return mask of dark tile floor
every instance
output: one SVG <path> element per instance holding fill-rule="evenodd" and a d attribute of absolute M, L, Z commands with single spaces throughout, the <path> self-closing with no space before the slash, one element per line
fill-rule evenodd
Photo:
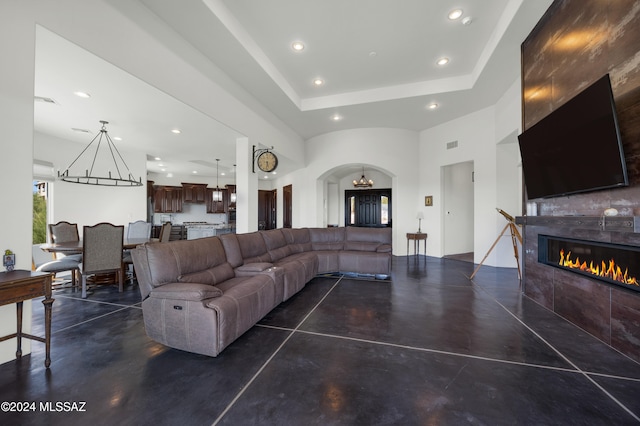
<path fill-rule="evenodd" d="M 394 257 L 391 281 L 371 281 L 351 278 L 323 277 L 314 279 L 299 294 L 277 308 L 215 359 L 171 349 L 149 340 L 144 333 L 138 288 L 129 286 L 122 295 L 113 287 L 100 287 L 84 301 L 69 289 L 54 292 L 52 362 L 49 372 L 44 369 L 44 345 L 33 342 L 33 354 L 0 366 L 0 401 L 35 402 L 35 412 L 0 412 L 1 425 L 313 425 L 459 425 L 561 425 L 636 424 L 640 415 L 640 366 L 520 294 L 516 270 L 482 266 L 472 282 L 473 263 L 420 256 Z M 41 411 L 40 402 L 86 402 L 82 412 Z M 34 302 L 33 333 L 40 333 L 43 327 L 41 302 Z"/>

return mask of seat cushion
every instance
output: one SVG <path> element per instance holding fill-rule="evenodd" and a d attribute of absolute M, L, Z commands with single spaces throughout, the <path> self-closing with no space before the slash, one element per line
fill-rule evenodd
<path fill-rule="evenodd" d="M 44 264 L 35 269 L 39 272 L 45 272 L 54 273 L 72 270 L 75 269 L 79 269 L 79 262 L 72 260 L 68 260 L 64 257 L 63 259 L 51 261 Z"/>

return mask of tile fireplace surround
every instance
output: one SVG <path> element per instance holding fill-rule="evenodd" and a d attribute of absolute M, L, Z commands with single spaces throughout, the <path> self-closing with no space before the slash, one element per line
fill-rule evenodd
<path fill-rule="evenodd" d="M 640 362 L 640 293 L 632 290 L 604 282 L 595 277 L 589 277 L 538 262 L 538 234 L 603 243 L 610 243 L 636 247 L 640 247 L 640 217 L 549 216 L 526 216 L 517 218 L 516 223 L 523 225 L 524 245 L 524 272 L 523 277 L 524 293 L 533 300 L 549 309 L 635 360 Z"/>

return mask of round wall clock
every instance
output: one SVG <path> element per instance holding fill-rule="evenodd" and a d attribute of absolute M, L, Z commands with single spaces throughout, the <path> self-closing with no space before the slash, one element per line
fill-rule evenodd
<path fill-rule="evenodd" d="M 260 170 L 264 172 L 271 172 L 277 168 L 278 162 L 278 158 L 273 152 L 269 151 L 265 151 L 259 155 L 257 160 L 257 164 Z"/>

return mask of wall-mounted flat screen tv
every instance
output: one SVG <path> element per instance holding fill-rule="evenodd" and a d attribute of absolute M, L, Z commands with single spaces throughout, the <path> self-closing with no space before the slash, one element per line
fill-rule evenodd
<path fill-rule="evenodd" d="M 628 185 L 628 177 L 609 75 L 607 74 L 518 136 L 522 161 L 524 181 L 528 199 L 554 197 Z"/>

